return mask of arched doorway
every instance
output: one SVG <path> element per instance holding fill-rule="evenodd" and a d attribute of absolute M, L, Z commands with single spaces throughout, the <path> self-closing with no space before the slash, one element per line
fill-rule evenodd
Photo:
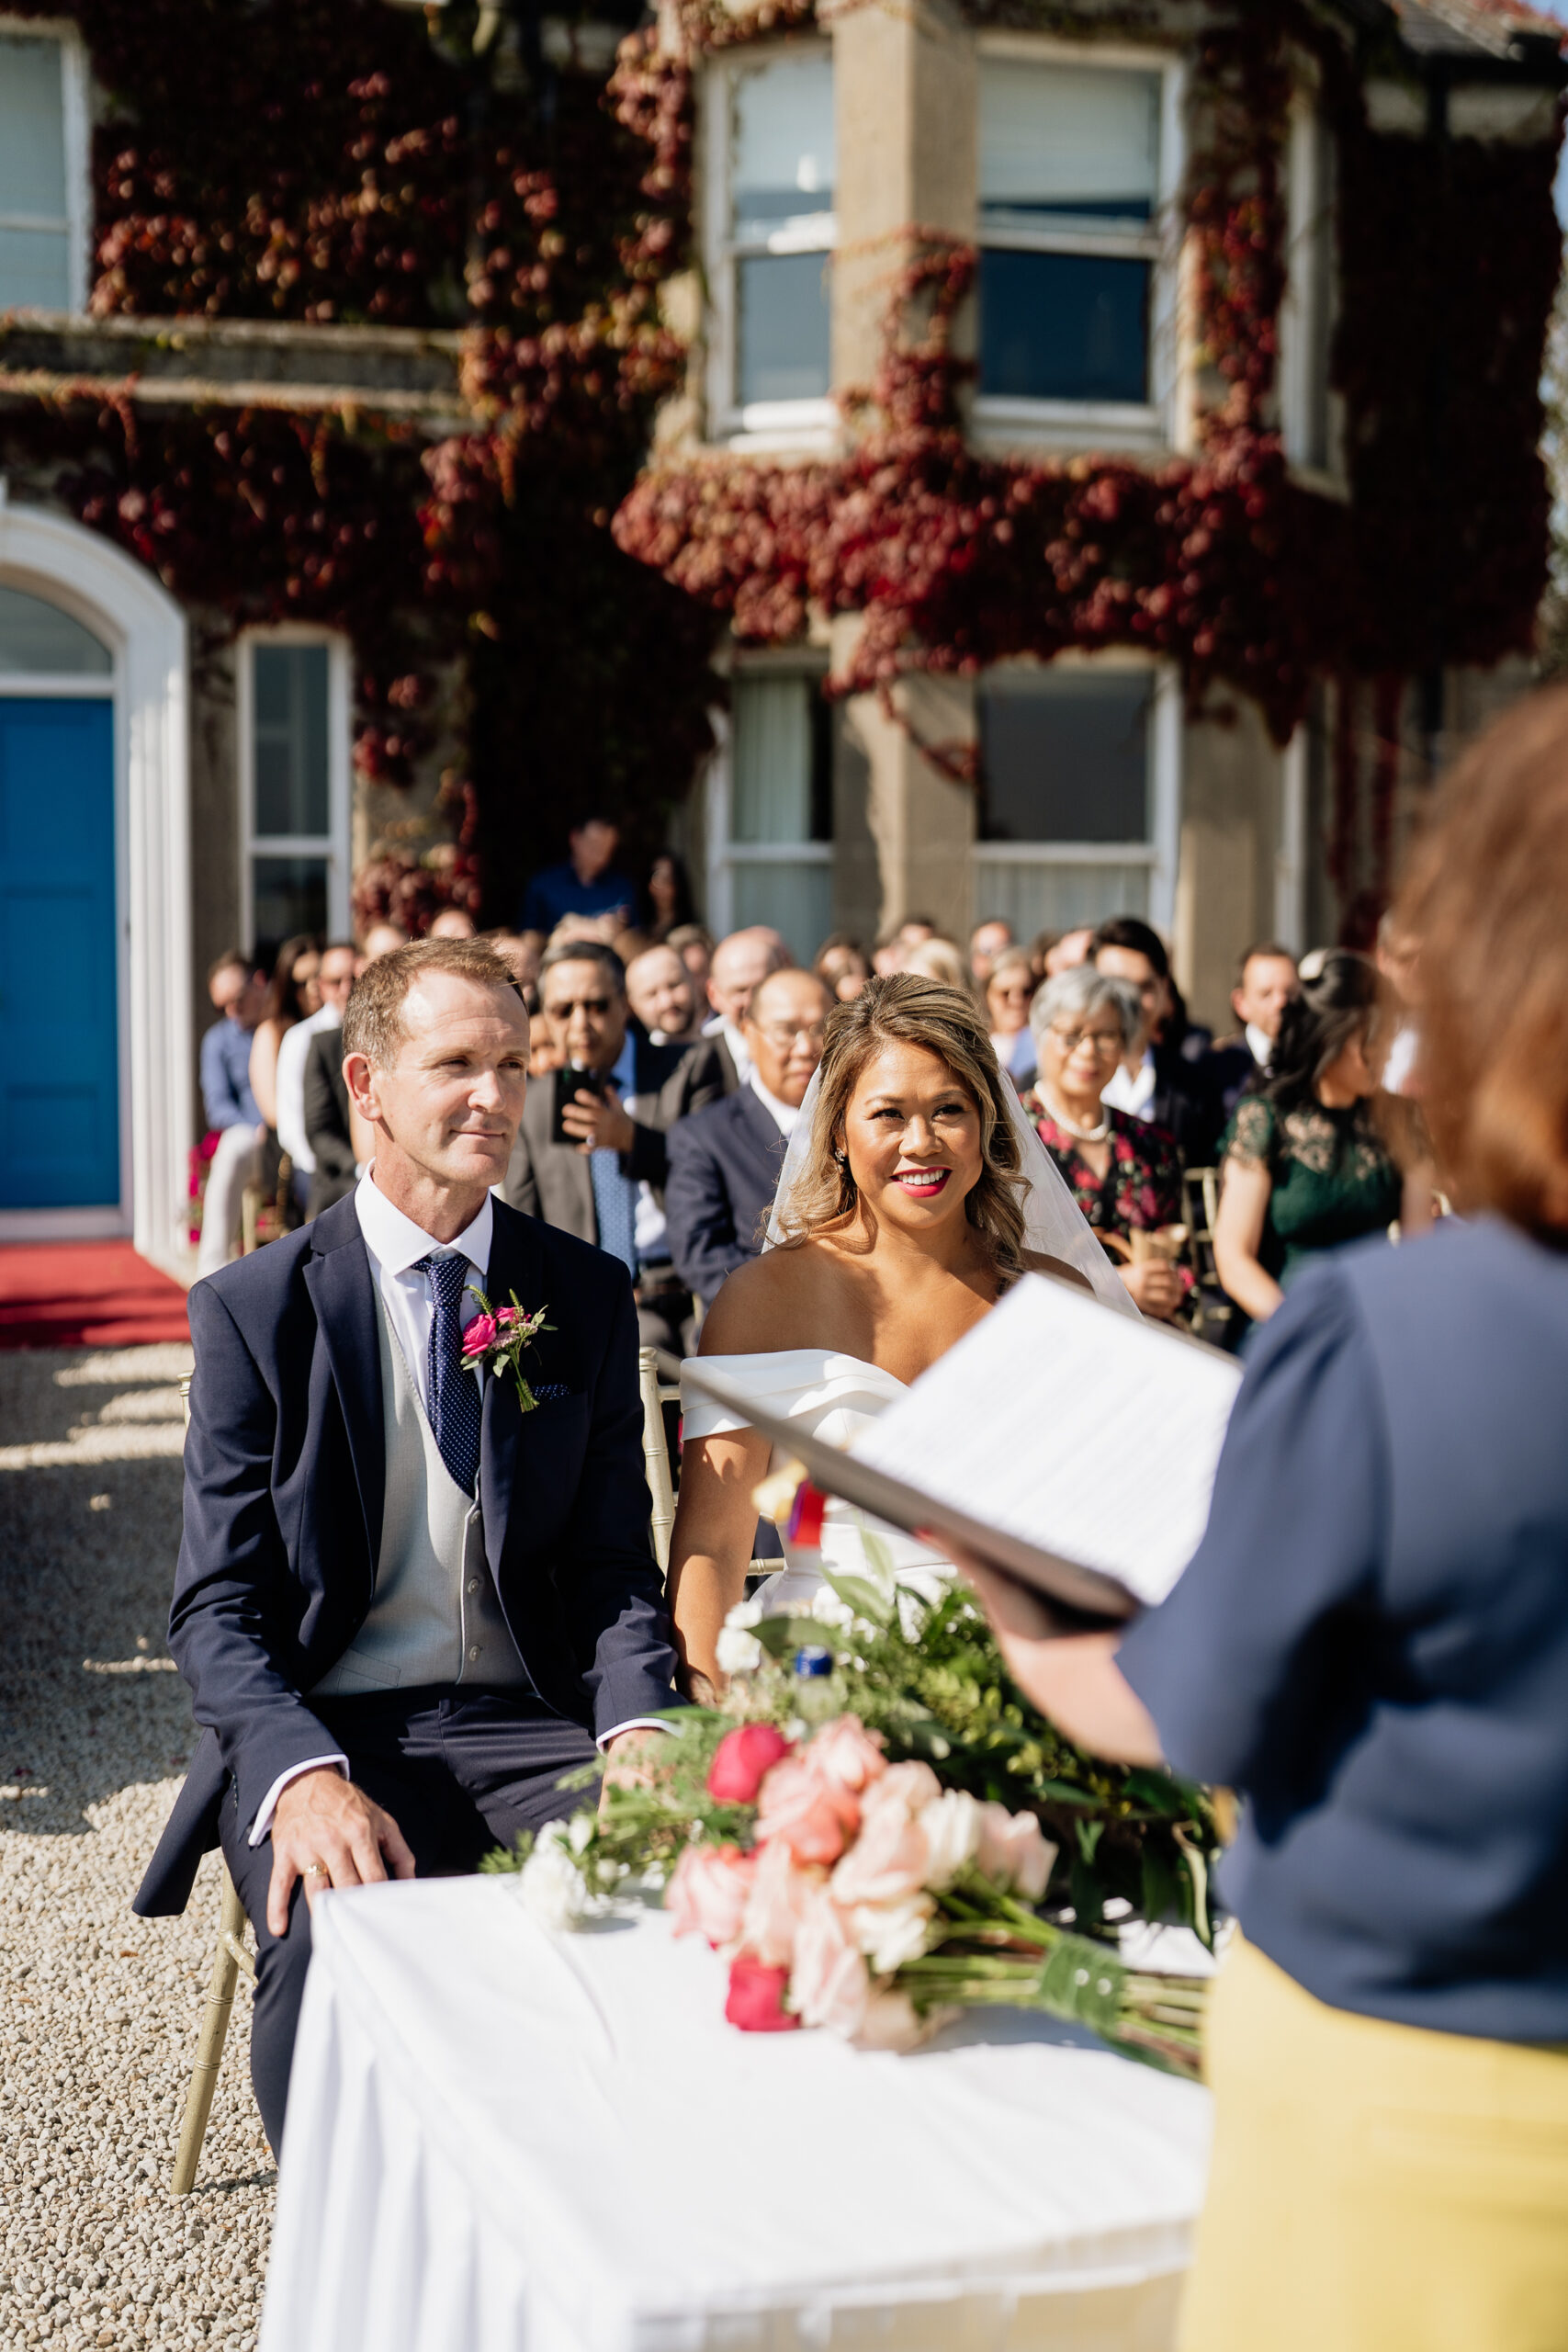
<path fill-rule="evenodd" d="M 145 1253 L 165 1257 L 175 1244 L 191 1118 L 189 933 L 185 623 L 179 610 L 148 572 L 95 534 L 48 511 L 0 503 L 0 1241 L 130 1233 Z"/>

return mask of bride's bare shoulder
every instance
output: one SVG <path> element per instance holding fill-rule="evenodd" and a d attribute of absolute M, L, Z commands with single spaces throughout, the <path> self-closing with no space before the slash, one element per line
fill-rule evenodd
<path fill-rule="evenodd" d="M 774 1249 L 736 1270 L 726 1280 L 704 1322 L 699 1351 L 704 1355 L 773 1352 L 821 1343 L 820 1286 L 826 1269 L 823 1263 L 825 1245 L 809 1239 L 796 1245 Z"/>

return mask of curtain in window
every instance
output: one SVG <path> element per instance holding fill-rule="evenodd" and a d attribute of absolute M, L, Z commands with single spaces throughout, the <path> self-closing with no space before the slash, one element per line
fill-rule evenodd
<path fill-rule="evenodd" d="M 1016 59 L 984 59 L 980 74 L 981 191 L 983 216 L 993 223 L 1021 216 L 1021 226 L 1042 214 L 1075 213 L 1147 220 L 1154 210 L 1157 193 L 1160 82 L 1156 74 L 1111 69 L 1029 64 Z"/>

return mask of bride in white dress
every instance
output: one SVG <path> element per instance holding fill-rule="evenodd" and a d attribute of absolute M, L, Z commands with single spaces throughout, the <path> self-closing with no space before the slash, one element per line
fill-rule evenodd
<path fill-rule="evenodd" d="M 908 974 L 879 980 L 829 1014 L 823 1061 L 802 1108 L 778 1188 L 764 1255 L 730 1275 L 703 1327 L 701 1359 L 728 1388 L 832 1442 L 847 1442 L 979 1320 L 1024 1271 L 1052 1272 L 1092 1288 L 1113 1310 L 1135 1312 L 999 1069 L 983 1018 L 964 992 Z M 728 1612 L 742 1598 L 756 1522 L 753 1491 L 768 1472 L 770 1445 L 740 1418 L 689 1389 L 684 1396 L 681 1493 L 671 1547 L 671 1606 L 687 1682 L 723 1687 L 718 1642 Z M 823 1585 L 818 1563 L 864 1571 L 858 1515 L 833 1500 L 823 1521 L 820 1551 L 796 1556 L 759 1595 L 765 1610 L 807 1613 Z M 953 1570 L 944 1557 L 908 1534 L 879 1528 L 891 1548 L 896 1577 L 929 1593 Z"/>

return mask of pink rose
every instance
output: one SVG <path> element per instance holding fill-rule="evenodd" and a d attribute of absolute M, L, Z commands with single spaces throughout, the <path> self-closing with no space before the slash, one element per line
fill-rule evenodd
<path fill-rule="evenodd" d="M 463 1353 L 469 1356 L 478 1356 L 486 1352 L 494 1345 L 497 1335 L 497 1321 L 494 1316 L 480 1313 L 466 1329 L 463 1337 Z"/>
<path fill-rule="evenodd" d="M 859 1838 L 833 1871 L 832 1887 L 836 1900 L 846 1905 L 895 1904 L 924 1889 L 931 1860 L 927 1837 L 897 1790 L 886 1794 L 895 1774 L 891 1772 L 866 1793 Z"/>
<path fill-rule="evenodd" d="M 825 1891 L 818 1891 L 808 1904 L 799 1928 L 792 1982 L 793 1996 L 804 2024 L 825 2027 L 849 2037 L 858 2031 L 871 1995 L 867 1966 L 839 1908 Z"/>
<path fill-rule="evenodd" d="M 983 1805 L 979 1848 L 976 1859 L 980 1871 L 1003 1890 L 1010 1888 L 1031 1903 L 1043 1896 L 1059 1849 L 1044 1838 L 1038 1817 L 1029 1812 L 1010 1813 L 1001 1804 L 993 1802 Z"/>
<path fill-rule="evenodd" d="M 788 1965 L 793 1960 L 798 1926 L 808 1898 L 825 1883 L 825 1874 L 818 1869 L 805 1870 L 797 1864 L 788 1845 L 780 1838 L 764 1843 L 754 1859 L 754 1870 L 740 1933 L 747 1948 L 767 1965 Z"/>
<path fill-rule="evenodd" d="M 810 1766 L 820 1777 L 858 1794 L 886 1771 L 881 1735 L 868 1734 L 858 1717 L 847 1714 L 819 1727 L 805 1752 Z"/>
<path fill-rule="evenodd" d="M 775 1838 L 786 1845 L 797 1861 L 831 1866 L 838 1860 L 858 1823 L 861 1810 L 854 1795 L 815 1774 L 803 1756 L 790 1755 L 773 1767 L 761 1785 L 756 1836 L 760 1845 Z"/>
<path fill-rule="evenodd" d="M 769 1968 L 743 1952 L 731 1963 L 725 2013 L 727 2020 L 741 2030 L 751 2031 L 785 2031 L 798 2029 L 803 2020 L 784 2008 L 784 1996 L 789 1986 L 789 1971 L 784 1967 Z"/>
<path fill-rule="evenodd" d="M 665 1892 L 665 1907 L 673 1917 L 677 1936 L 697 1931 L 716 1949 L 736 1944 L 739 1940 L 757 1860 L 733 1846 L 693 1845 L 682 1851 Z"/>
<path fill-rule="evenodd" d="M 760 1785 L 770 1770 L 790 1753 L 791 1745 L 773 1725 L 750 1723 L 726 1735 L 716 1750 L 706 1779 L 707 1792 L 718 1803 L 750 1804 L 757 1802 Z"/>
<path fill-rule="evenodd" d="M 522 1320 L 519 1309 L 509 1306 L 499 1309 L 495 1317 L 496 1325 L 502 1329 L 508 1329 Z"/>

